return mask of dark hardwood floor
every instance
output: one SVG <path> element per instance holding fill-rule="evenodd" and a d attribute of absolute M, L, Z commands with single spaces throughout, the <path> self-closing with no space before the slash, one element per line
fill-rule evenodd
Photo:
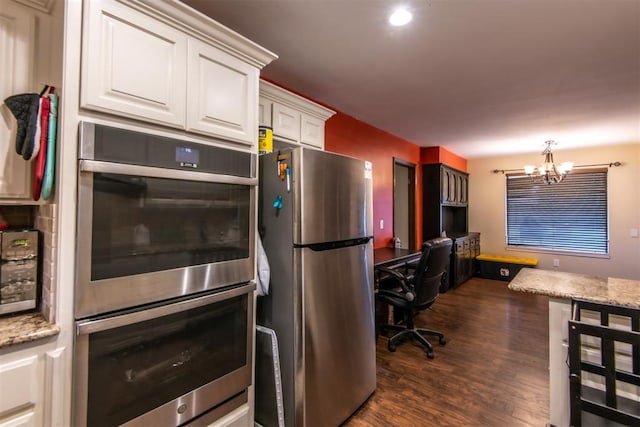
<path fill-rule="evenodd" d="M 379 336 L 377 344 L 377 389 L 368 400 L 344 425 L 349 427 L 376 426 L 490 426 L 498 427 L 545 426 L 548 421 L 549 394 L 548 367 L 548 297 L 509 291 L 505 282 L 473 278 L 461 286 L 440 295 L 432 309 L 416 316 L 416 326 L 439 330 L 445 334 L 448 344 L 441 346 L 433 339 L 435 359 L 429 360 L 422 348 L 412 342 L 406 342 L 399 345 L 395 354 L 387 351 L 387 337 Z"/>

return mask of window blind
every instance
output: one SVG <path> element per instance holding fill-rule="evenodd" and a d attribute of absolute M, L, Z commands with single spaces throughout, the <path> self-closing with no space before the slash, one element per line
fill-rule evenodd
<path fill-rule="evenodd" d="M 507 175 L 507 245 L 513 247 L 538 248 L 548 250 L 569 251 L 596 254 L 608 254 L 607 169 L 602 170 L 574 171 L 567 175 L 561 183 L 551 184 L 533 182 L 529 176 Z"/>

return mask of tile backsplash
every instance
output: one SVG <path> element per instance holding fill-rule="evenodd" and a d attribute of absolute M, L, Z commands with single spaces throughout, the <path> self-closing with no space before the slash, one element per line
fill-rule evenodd
<path fill-rule="evenodd" d="M 41 312 L 46 319 L 53 323 L 56 321 L 55 316 L 55 301 L 57 289 L 56 276 L 57 246 L 56 244 L 57 222 L 56 214 L 57 210 L 57 204 L 38 205 L 34 220 L 34 227 L 41 231 L 42 243 L 42 289 Z"/>

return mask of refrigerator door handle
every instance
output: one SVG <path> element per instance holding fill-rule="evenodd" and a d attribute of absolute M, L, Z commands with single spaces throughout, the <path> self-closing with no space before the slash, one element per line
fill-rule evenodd
<path fill-rule="evenodd" d="M 374 237 L 369 236 L 365 237 L 332 242 L 326 242 L 310 244 L 294 244 L 294 248 L 308 248 L 314 251 L 334 250 L 335 249 L 344 248 L 354 246 L 359 246 L 367 243 Z"/>

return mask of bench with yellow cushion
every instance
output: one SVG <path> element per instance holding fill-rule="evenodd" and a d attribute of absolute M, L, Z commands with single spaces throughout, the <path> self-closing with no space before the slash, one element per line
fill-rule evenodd
<path fill-rule="evenodd" d="M 503 256 L 484 254 L 479 254 L 476 258 L 479 264 L 481 277 L 496 280 L 510 281 L 523 267 L 529 267 L 533 268 L 537 265 L 538 261 L 536 258 L 530 258 L 507 256 Z"/>

